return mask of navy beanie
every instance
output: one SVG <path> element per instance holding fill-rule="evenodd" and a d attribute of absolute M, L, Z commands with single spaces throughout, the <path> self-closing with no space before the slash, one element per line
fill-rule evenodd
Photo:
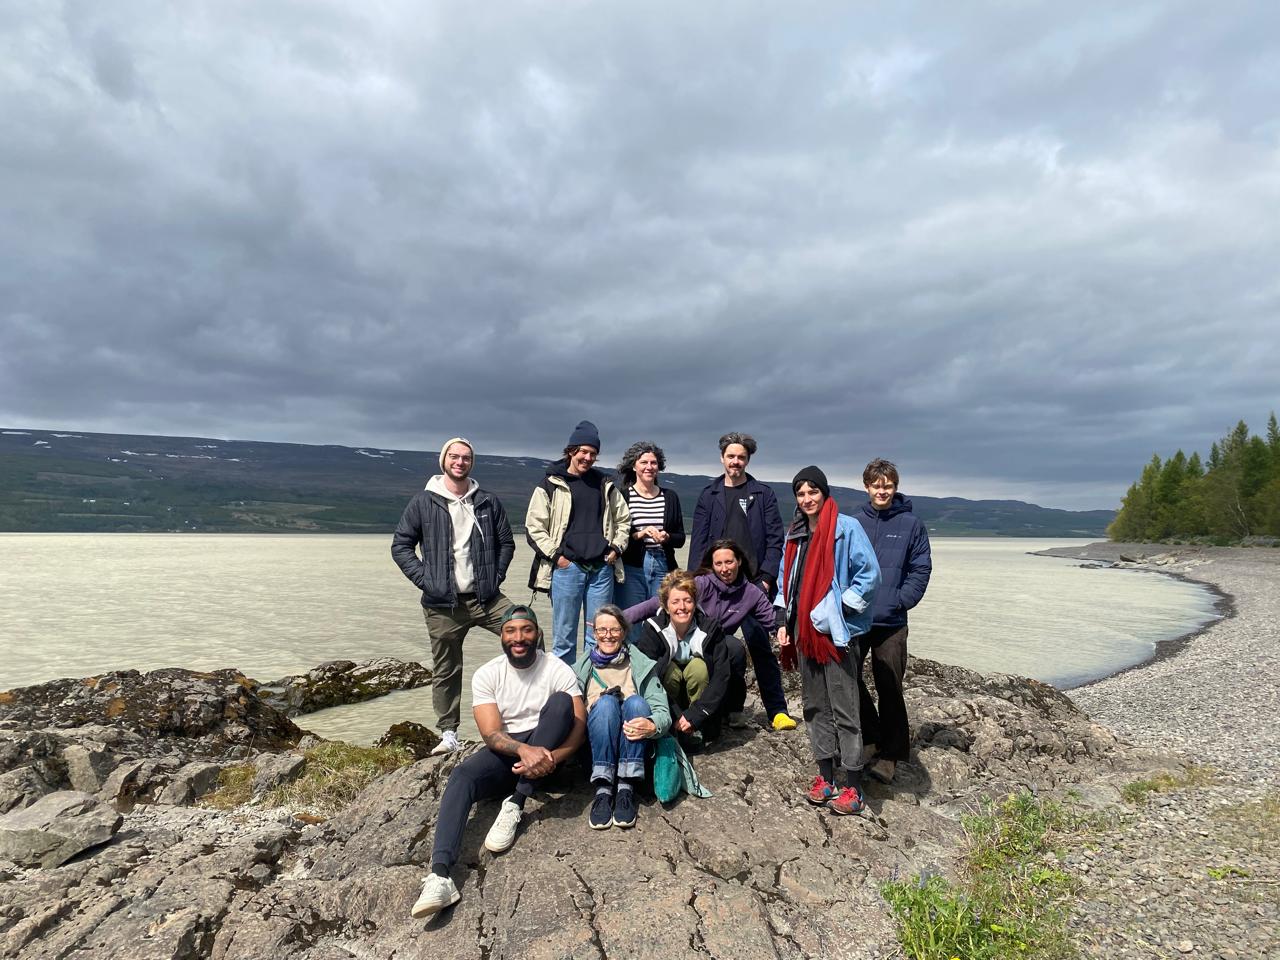
<path fill-rule="evenodd" d="M 823 494 L 824 498 L 830 497 L 830 491 L 827 479 L 823 471 L 814 464 L 801 469 L 794 477 L 792 483 L 793 493 L 797 492 L 800 485 L 805 482 L 810 483 Z"/>
<path fill-rule="evenodd" d="M 577 425 L 570 436 L 567 446 L 590 446 L 598 451 L 602 448 L 597 428 L 592 422 L 584 420 Z"/>

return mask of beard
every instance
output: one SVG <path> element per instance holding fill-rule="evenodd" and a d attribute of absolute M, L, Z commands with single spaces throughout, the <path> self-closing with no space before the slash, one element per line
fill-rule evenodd
<path fill-rule="evenodd" d="M 517 656 L 512 653 L 511 648 L 504 645 L 503 650 L 510 664 L 519 669 L 523 669 L 531 666 L 536 658 L 538 650 L 536 644 L 529 645 L 527 653 L 521 656 Z"/>

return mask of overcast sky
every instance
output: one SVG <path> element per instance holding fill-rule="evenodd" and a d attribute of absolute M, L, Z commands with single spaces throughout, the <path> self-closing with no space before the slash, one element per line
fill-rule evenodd
<path fill-rule="evenodd" d="M 1023 499 L 1068 508 L 1112 507 L 1152 453 L 1206 448 L 1242 417 L 1258 432 L 1280 399 L 1280 6 L 1269 3 L 743 3 L 433 3 L 360 0 L 70 1 L 0 4 L 0 425 L 429 449 L 461 432 L 483 453 L 555 455 L 584 416 L 599 424 L 608 464 L 634 439 L 657 440 L 676 472 L 711 472 L 720 432 L 750 430 L 761 442 L 753 473 L 778 480 L 815 461 L 836 481 L 853 481 L 872 455 L 897 461 L 908 493 Z"/>

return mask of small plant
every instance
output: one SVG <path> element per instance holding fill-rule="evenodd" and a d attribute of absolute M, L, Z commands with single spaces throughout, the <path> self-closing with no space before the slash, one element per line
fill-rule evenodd
<path fill-rule="evenodd" d="M 1219 881 L 1237 878 L 1248 878 L 1250 875 L 1247 870 L 1231 865 L 1224 865 L 1223 867 L 1213 868 L 1207 868 L 1207 874 L 1211 879 Z"/>
<path fill-rule="evenodd" d="M 1216 771 L 1206 766 L 1190 765 L 1177 774 L 1162 772 L 1151 778 L 1134 781 L 1124 786 L 1121 791 L 1122 797 L 1128 802 L 1135 805 L 1143 804 L 1152 793 L 1164 793 L 1179 789 L 1211 785 L 1217 781 Z"/>
<path fill-rule="evenodd" d="M 1063 958 L 1075 955 L 1066 933 L 1067 898 L 1079 888 L 1076 879 L 1059 865 L 1056 842 L 1078 835 L 1095 824 L 1089 819 L 1071 814 L 1062 805 L 1024 793 L 1011 796 L 982 815 L 965 818 L 967 850 L 959 882 L 953 883 L 938 875 L 888 883 L 881 890 L 899 925 L 899 938 L 906 956 L 915 960 L 995 960 L 1008 957 Z"/>
<path fill-rule="evenodd" d="M 252 786 L 255 770 L 253 764 L 238 764 L 223 767 L 219 774 L 219 787 L 201 799 L 200 805 L 222 810 L 232 809 L 248 802 L 252 795 Z"/>

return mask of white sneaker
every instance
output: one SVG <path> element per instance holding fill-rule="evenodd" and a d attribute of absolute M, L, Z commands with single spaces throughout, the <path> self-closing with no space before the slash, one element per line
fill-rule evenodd
<path fill-rule="evenodd" d="M 460 894 L 452 878 L 442 877 L 432 873 L 423 880 L 421 893 L 411 910 L 411 914 L 415 919 L 430 916 L 460 901 Z"/>
<path fill-rule="evenodd" d="M 459 740 L 455 731 L 451 730 L 445 730 L 441 736 L 440 742 L 431 751 L 431 755 L 442 755 L 455 752 L 461 749 L 461 745 Z"/>
<path fill-rule="evenodd" d="M 513 845 L 518 825 L 523 813 L 522 809 L 509 799 L 503 799 L 498 814 L 486 836 L 485 847 L 490 851 L 496 853 L 506 852 Z"/>

